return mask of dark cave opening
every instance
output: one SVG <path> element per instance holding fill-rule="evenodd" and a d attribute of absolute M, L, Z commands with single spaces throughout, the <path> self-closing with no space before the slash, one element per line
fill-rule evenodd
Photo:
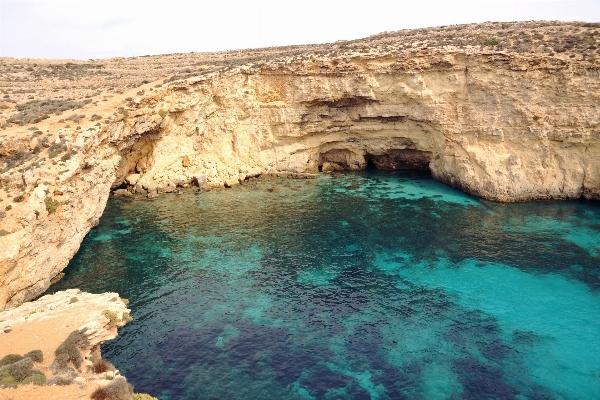
<path fill-rule="evenodd" d="M 429 165 L 431 160 L 431 152 L 411 149 L 392 149 L 383 154 L 370 154 L 368 153 L 364 156 L 368 163 L 372 163 L 376 168 L 386 170 L 414 170 L 429 171 L 430 169 Z"/>
<path fill-rule="evenodd" d="M 320 154 L 318 168 L 319 172 L 346 171 L 356 171 L 368 169 L 391 170 L 409 170 L 430 171 L 429 165 L 432 157 L 432 153 L 427 151 L 411 149 L 392 149 L 380 154 L 366 152 L 362 154 L 346 149 L 334 149 Z"/>
<path fill-rule="evenodd" d="M 366 158 L 366 165 L 365 170 L 368 171 L 373 171 L 378 169 L 374 162 L 369 158 Z"/>

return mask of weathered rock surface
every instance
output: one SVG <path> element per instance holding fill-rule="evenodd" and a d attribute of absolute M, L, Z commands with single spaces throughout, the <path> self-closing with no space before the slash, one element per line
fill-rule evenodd
<path fill-rule="evenodd" d="M 74 255 L 86 233 L 99 221 L 111 189 L 122 188 L 151 197 L 177 191 L 179 186 L 191 184 L 201 187 L 231 187 L 262 174 L 280 174 L 290 176 L 326 171 L 363 169 L 370 163 L 382 169 L 430 169 L 434 178 L 480 197 L 504 202 L 553 199 L 600 199 L 600 63 L 541 52 L 506 52 L 483 46 L 434 46 L 418 43 L 409 48 L 375 51 L 312 55 L 194 74 L 129 103 L 129 111 L 103 127 L 81 130 L 71 144 L 78 152 L 63 164 L 68 170 L 50 183 L 37 170 L 2 176 L 4 182 L 25 182 L 26 198 L 0 223 L 9 234 L 0 237 L 0 308 L 14 306 L 41 294 Z M 45 198 L 50 197 L 59 202 L 56 211 L 49 213 Z M 588 35 L 596 35 L 597 28 L 590 26 Z"/>
<path fill-rule="evenodd" d="M 117 336 L 117 328 L 126 324 L 130 310 L 126 307 L 125 302 L 115 293 L 90 294 L 76 289 L 70 289 L 50 295 L 46 295 L 34 301 L 25 303 L 21 306 L 0 312 L 0 341 L 6 343 L 14 336 L 16 331 L 22 331 L 19 335 L 23 336 L 30 327 L 42 328 L 41 334 L 46 333 L 42 326 L 47 325 L 48 332 L 60 325 L 67 333 L 64 337 L 52 338 L 60 342 L 66 338 L 70 332 L 77 330 L 85 334 L 88 340 L 89 346 L 87 354 L 83 354 L 84 358 L 106 341 L 113 339 Z M 116 319 L 112 321 L 105 316 L 107 310 L 116 314 Z M 49 354 L 44 357 L 47 361 L 53 359 L 53 354 Z M 26 342 L 28 337 L 20 337 Z"/>
<path fill-rule="evenodd" d="M 78 398 L 88 397 L 95 388 L 105 385 L 106 372 L 96 374 L 92 369 L 92 355 L 100 359 L 100 344 L 117 337 L 117 328 L 127 324 L 129 312 L 124 301 L 115 293 L 91 294 L 72 289 L 45 296 L 12 309 L 0 312 L 0 357 L 10 354 L 27 355 L 37 353 L 35 368 L 48 378 L 46 386 L 19 385 L 16 389 L 1 389 L 2 394 L 14 398 L 49 398 L 58 394 L 63 398 Z M 78 348 L 82 357 L 82 362 L 79 368 L 73 369 L 73 364 L 63 371 L 58 371 L 54 365 L 55 359 L 55 350 L 74 332 L 80 332 L 86 340 L 85 344 L 79 343 Z M 74 384 L 67 386 L 51 386 L 52 382 L 66 381 Z M 24 362 L 28 362 L 33 365 L 31 358 L 23 358 Z"/>

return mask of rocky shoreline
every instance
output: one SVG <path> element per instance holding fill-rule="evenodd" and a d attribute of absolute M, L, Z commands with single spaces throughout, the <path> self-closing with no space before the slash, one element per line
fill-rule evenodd
<path fill-rule="evenodd" d="M 0 394 L 13 398 L 32 399 L 47 398 L 51 395 L 59 395 L 73 398 L 94 396 L 94 393 L 119 386 L 119 391 L 132 392 L 129 385 L 116 368 L 101 357 L 100 345 L 116 337 L 118 328 L 123 326 L 131 319 L 126 299 L 121 299 L 117 293 L 89 294 L 76 289 L 71 289 L 45 296 L 12 309 L 0 312 Z"/>
<path fill-rule="evenodd" d="M 560 199 L 600 199 L 600 62 L 597 58 L 600 24 L 533 22 L 513 24 L 495 23 L 384 33 L 359 41 L 290 49 L 263 49 L 234 55 L 229 52 L 111 62 L 115 72 L 122 65 L 159 64 L 166 59 L 175 75 L 127 82 L 99 94 L 100 86 L 89 92 L 85 75 L 95 68 L 70 62 L 55 68 L 50 60 L 30 68 L 36 79 L 29 80 L 41 93 L 64 79 L 43 78 L 48 71 L 77 71 L 79 101 L 61 105 L 79 110 L 70 116 L 34 114 L 55 104 L 24 106 L 18 120 L 2 113 L 0 185 L 0 311 L 0 335 L 4 353 L 22 356 L 35 348 L 20 347 L 9 340 L 27 329 L 56 319 L 83 318 L 53 338 L 54 348 L 44 352 L 44 360 L 54 359 L 52 352 L 73 330 L 87 327 L 89 347 L 82 349 L 85 368 L 101 342 L 116 336 L 116 327 L 125 323 L 126 305 L 114 294 L 91 295 L 70 290 L 27 303 L 44 292 L 72 259 L 85 235 L 97 224 L 111 193 L 154 197 L 194 185 L 200 189 L 230 188 L 258 177 L 314 178 L 320 172 L 360 170 L 372 165 L 384 169 L 422 169 L 431 171 L 434 178 L 476 196 L 502 202 Z M 21 71 L 28 61 L 2 60 L 1 71 Z M 30 89 L 15 89 L 11 96 L 29 102 Z M 117 313 L 116 325 L 104 314 L 106 310 Z M 196 68 L 175 68 L 180 59 Z M 86 382 L 99 381 L 82 373 Z"/>

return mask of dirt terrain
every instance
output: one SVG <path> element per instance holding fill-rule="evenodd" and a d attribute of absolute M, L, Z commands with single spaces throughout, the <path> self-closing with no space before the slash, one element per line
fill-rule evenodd
<path fill-rule="evenodd" d="M 125 303 L 116 293 L 90 294 L 74 289 L 47 296 L 8 311 L 0 312 L 0 359 L 10 354 L 23 355 L 33 351 L 41 351 L 41 359 L 35 359 L 33 369 L 44 375 L 45 385 L 30 383 L 10 383 L 0 371 L 0 400 L 66 398 L 70 399 L 87 398 L 101 385 L 105 383 L 106 371 L 93 371 L 93 357 L 100 359 L 100 344 L 117 336 L 117 328 L 124 325 L 129 319 Z M 60 370 L 54 365 L 56 358 L 55 352 L 71 333 L 80 329 L 86 333 L 86 343 L 79 348 L 82 356 L 82 365 L 78 368 L 72 365 Z"/>

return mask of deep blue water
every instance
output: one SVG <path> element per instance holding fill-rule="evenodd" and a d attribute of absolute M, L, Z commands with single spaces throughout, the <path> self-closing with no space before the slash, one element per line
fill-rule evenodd
<path fill-rule="evenodd" d="M 89 292 L 115 291 L 129 299 L 134 320 L 120 330 L 118 338 L 102 346 L 103 355 L 119 368 L 137 390 L 165 399 L 595 399 L 600 398 L 600 204 L 592 202 L 542 202 L 502 204 L 478 200 L 435 181 L 425 173 L 366 171 L 305 180 L 274 180 L 257 182 L 231 189 L 163 196 L 154 201 L 111 199 L 98 227 L 90 232 L 53 291 L 76 287 Z"/>

